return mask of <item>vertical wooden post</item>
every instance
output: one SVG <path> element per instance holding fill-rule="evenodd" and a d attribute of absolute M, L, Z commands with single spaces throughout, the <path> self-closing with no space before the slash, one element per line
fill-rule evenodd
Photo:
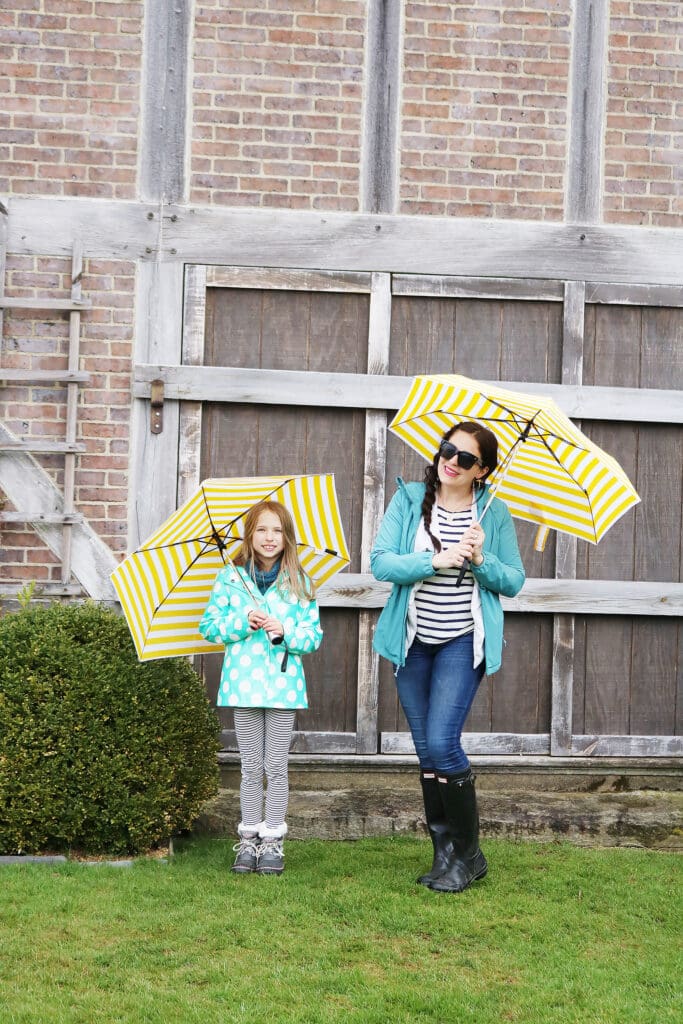
<path fill-rule="evenodd" d="M 567 222 L 584 223 L 597 223 L 600 218 L 602 184 L 601 175 L 605 115 L 606 75 L 606 51 L 610 5 L 602 0 L 577 0 L 574 6 L 570 94 L 571 98 L 567 168 L 566 215 Z"/>
<path fill-rule="evenodd" d="M 401 24 L 403 5 L 386 0 L 369 0 L 367 20 L 364 121 L 361 148 L 362 155 L 361 176 L 361 209 L 367 213 L 394 213 L 397 205 L 399 114 L 399 98 L 401 75 L 401 53 L 402 39 Z"/>
<path fill-rule="evenodd" d="M 553 630 L 553 647 L 550 748 L 552 756 L 570 755 L 571 749 L 573 702 L 575 620 L 573 615 L 558 614 L 554 617 Z M 585 295 L 585 282 L 566 282 L 564 292 L 563 338 L 562 357 L 562 384 L 576 384 L 582 383 Z M 577 539 L 558 532 L 556 543 L 556 579 L 572 579 L 576 577 Z"/>
<path fill-rule="evenodd" d="M 206 287 L 206 267 L 202 265 L 188 265 L 185 269 L 182 357 L 182 365 L 203 365 L 205 341 Z M 202 416 L 202 402 L 181 402 L 178 472 L 178 502 L 179 506 L 191 496 L 200 483 Z"/>
<path fill-rule="evenodd" d="M 387 417 L 385 411 L 366 411 L 363 511 L 361 542 L 361 572 L 370 572 L 370 553 L 379 521 L 384 511 Z M 379 659 L 371 647 L 376 617 L 376 612 L 361 611 L 359 618 L 359 636 L 357 702 L 356 749 L 358 754 L 372 754 L 377 753 L 378 719 Z M 372 278 L 369 324 L 368 353 L 368 374 L 388 374 L 391 319 L 391 274 L 373 273 Z"/>
<path fill-rule="evenodd" d="M 65 515 L 73 513 L 75 508 L 75 476 L 76 454 L 67 452 L 65 458 L 63 491 L 64 495 L 63 511 Z M 81 314 L 79 310 L 71 310 L 69 318 L 69 337 L 68 370 L 73 371 L 79 370 L 80 351 L 79 347 Z M 79 384 L 70 382 L 67 386 L 66 427 L 66 441 L 72 443 L 76 442 L 77 418 L 77 410 L 79 395 Z M 71 274 L 71 300 L 80 301 L 82 294 L 82 278 L 83 268 L 82 247 L 80 242 L 75 242 L 73 248 Z M 71 575 L 72 523 L 65 522 L 63 528 L 63 538 L 61 568 L 61 581 L 63 585 L 68 585 Z"/>

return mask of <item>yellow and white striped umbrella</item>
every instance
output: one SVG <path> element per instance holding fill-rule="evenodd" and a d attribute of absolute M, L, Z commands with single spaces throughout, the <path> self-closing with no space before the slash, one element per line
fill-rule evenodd
<path fill-rule="evenodd" d="M 444 433 L 458 422 L 475 421 L 491 429 L 497 436 L 499 447 L 499 467 L 489 478 L 493 493 L 504 500 L 513 516 L 596 543 L 615 522 L 640 499 L 621 466 L 574 425 L 551 398 L 515 392 L 458 375 L 439 374 L 416 377 L 402 406 L 388 427 L 430 462 L 434 458 Z"/>
<path fill-rule="evenodd" d="M 115 569 L 111 577 L 129 626 L 140 661 L 215 652 L 217 647 L 203 639 L 197 627 L 210 596 L 217 572 L 235 556 L 242 542 L 241 525 L 248 509 L 261 500 L 278 501 L 288 508 L 294 520 L 300 563 L 317 586 L 325 582 L 350 562 L 342 525 L 333 474 L 211 479 L 204 481 L 194 495 L 159 527 L 153 535 Z"/>

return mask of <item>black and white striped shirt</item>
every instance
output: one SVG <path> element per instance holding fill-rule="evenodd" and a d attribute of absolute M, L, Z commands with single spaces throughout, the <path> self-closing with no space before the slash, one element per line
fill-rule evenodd
<path fill-rule="evenodd" d="M 417 616 L 417 638 L 428 644 L 441 643 L 473 631 L 474 625 L 471 608 L 474 580 L 471 570 L 466 571 L 460 587 L 455 586 L 460 568 L 438 570 L 435 575 L 424 580 L 417 590 L 415 596 Z M 458 542 L 472 522 L 471 508 L 458 512 L 450 512 L 435 505 L 440 540 L 443 548 L 449 547 Z"/>

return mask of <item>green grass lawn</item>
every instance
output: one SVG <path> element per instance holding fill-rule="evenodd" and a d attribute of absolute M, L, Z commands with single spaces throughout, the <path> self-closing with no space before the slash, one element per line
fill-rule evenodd
<path fill-rule="evenodd" d="M 109 1024 L 145 1022 L 152 1024 L 319 1024 L 442 1024 L 569 1024 L 663 1024 L 683 1021 L 681 938 L 683 857 L 628 849 L 588 850 L 569 846 L 488 841 L 489 876 L 462 895 L 436 895 L 413 882 L 429 861 L 427 840 L 404 838 L 345 842 L 286 842 L 287 870 L 282 877 L 232 876 L 230 842 L 189 840 L 178 845 L 170 864 L 142 860 L 131 869 L 80 865 L 20 865 L 0 868 L 0 1024 Z"/>

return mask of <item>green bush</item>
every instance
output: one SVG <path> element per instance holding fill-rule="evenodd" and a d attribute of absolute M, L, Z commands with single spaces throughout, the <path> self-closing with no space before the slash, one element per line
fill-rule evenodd
<path fill-rule="evenodd" d="M 90 853 L 136 853 L 150 849 L 191 825 L 204 801 L 217 790 L 217 719 L 208 702 L 201 680 L 185 659 L 164 659 L 140 664 L 124 618 L 96 604 L 52 604 L 46 607 L 28 607 L 0 618 L 0 853 L 31 853 L 72 849 Z"/>

